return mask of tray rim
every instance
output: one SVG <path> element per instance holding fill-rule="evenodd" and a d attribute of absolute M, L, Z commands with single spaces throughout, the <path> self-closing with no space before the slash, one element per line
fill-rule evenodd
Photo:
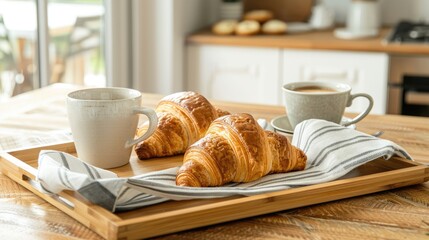
<path fill-rule="evenodd" d="M 425 182 L 429 180 L 429 166 L 394 156 L 395 160 L 405 162 L 412 166 L 344 179 L 339 179 L 329 182 L 249 196 L 245 196 L 207 204 L 200 206 L 195 206 L 128 219 L 122 219 L 118 215 L 88 201 L 73 191 L 65 191 L 53 196 L 40 192 L 34 185 L 37 173 L 37 169 L 15 156 L 25 155 L 32 156 L 32 159 L 36 159 L 40 150 L 46 149 L 70 152 L 75 152 L 74 142 L 61 143 L 30 148 L 24 148 L 0 153 L 0 171 L 13 180 L 94 231 L 105 239 L 151 237 L 228 221 L 300 207 L 372 193 L 401 187 Z M 254 209 L 245 211 L 239 214 L 224 216 L 218 219 L 214 218 L 204 218 L 207 220 L 189 225 L 164 227 L 165 221 L 172 222 L 176 218 L 181 219 L 185 217 L 212 211 L 233 208 L 240 205 L 252 206 L 262 203 L 267 204 L 261 209 Z M 309 202 L 296 202 L 297 199 L 286 199 L 291 194 L 302 197 L 319 191 L 336 193 L 338 187 L 348 189 L 347 194 L 331 195 Z M 375 181 L 371 188 L 358 191 L 350 191 L 350 184 L 364 185 L 367 180 Z M 401 174 L 408 177 L 400 181 L 394 177 Z M 291 204 L 278 207 L 273 203 L 284 202 Z M 66 205 L 64 200 L 74 204 L 74 208 Z M 153 229 L 158 227 L 163 226 L 162 230 L 153 231 Z M 150 232 L 143 232 L 149 228 Z M 88 212 L 92 214 L 87 217 Z"/>

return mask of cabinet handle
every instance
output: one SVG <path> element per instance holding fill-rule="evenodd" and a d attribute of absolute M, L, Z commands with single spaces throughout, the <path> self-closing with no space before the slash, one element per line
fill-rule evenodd
<path fill-rule="evenodd" d="M 340 80 L 344 80 L 345 82 L 352 83 L 356 81 L 357 79 L 357 71 L 354 69 L 341 69 L 327 68 L 323 68 L 305 67 L 303 70 L 303 80 L 306 81 L 316 81 L 319 79 Z"/>

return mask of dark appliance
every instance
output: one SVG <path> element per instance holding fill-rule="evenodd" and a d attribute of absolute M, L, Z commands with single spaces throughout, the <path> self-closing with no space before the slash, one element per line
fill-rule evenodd
<path fill-rule="evenodd" d="M 400 44 L 407 43 L 429 43 L 429 24 L 424 22 L 401 21 L 395 26 L 389 35 L 386 40 L 389 43 L 396 43 Z"/>
<path fill-rule="evenodd" d="M 389 114 L 397 114 L 429 117 L 429 56 L 391 56 L 390 60 L 389 89 L 388 98 L 389 96 L 387 109 Z"/>
<path fill-rule="evenodd" d="M 389 83 L 388 104 L 387 108 L 389 114 L 397 114 L 429 117 L 429 56 L 419 55 L 392 55 L 390 59 Z M 429 47 L 429 23 L 423 22 L 400 21 L 392 30 L 385 40 L 388 44 L 428 44 L 427 47 Z"/>

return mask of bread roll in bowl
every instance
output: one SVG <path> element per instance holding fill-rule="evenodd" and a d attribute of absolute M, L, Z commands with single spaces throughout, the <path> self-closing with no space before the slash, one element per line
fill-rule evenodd
<path fill-rule="evenodd" d="M 272 19 L 274 20 L 270 20 L 262 25 L 262 32 L 265 34 L 283 34 L 287 32 L 287 24 L 284 22 L 280 20 L 278 20 Z"/>
<path fill-rule="evenodd" d="M 212 28 L 212 32 L 219 35 L 230 35 L 235 33 L 235 30 L 237 26 L 238 22 L 237 20 L 229 19 L 227 20 L 222 20 L 214 24 Z"/>
<path fill-rule="evenodd" d="M 245 13 L 243 17 L 244 20 L 252 20 L 256 21 L 260 23 L 263 23 L 272 19 L 273 19 L 274 16 L 272 12 L 268 10 L 253 10 Z"/>
<path fill-rule="evenodd" d="M 260 23 L 256 21 L 252 20 L 246 20 L 238 23 L 235 33 L 238 35 L 254 35 L 259 33 L 261 28 Z"/>

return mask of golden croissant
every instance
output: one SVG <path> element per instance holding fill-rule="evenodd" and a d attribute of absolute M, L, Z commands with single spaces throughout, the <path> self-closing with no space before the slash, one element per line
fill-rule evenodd
<path fill-rule="evenodd" d="M 135 151 L 139 159 L 146 159 L 156 157 L 172 156 L 184 153 L 188 146 L 200 139 L 205 133 L 213 120 L 229 113 L 216 108 L 203 96 L 197 93 L 188 91 L 190 92 L 180 92 L 169 95 L 163 98 L 158 104 L 155 110 L 159 119 L 157 128 L 153 135 L 144 141 L 136 145 Z M 144 125 L 136 131 L 138 136 L 142 135 L 146 130 L 148 125 Z"/>
<path fill-rule="evenodd" d="M 292 145 L 286 137 L 277 133 L 263 130 L 251 115 L 243 113 L 224 116 L 217 119 L 211 124 L 204 137 L 189 147 L 185 153 L 184 158 L 184 163 L 177 172 L 176 181 L 176 185 L 196 187 L 219 186 L 223 185 L 229 182 L 248 182 L 256 180 L 270 173 L 280 173 L 298 170 L 304 170 L 307 158 L 304 152 Z"/>

